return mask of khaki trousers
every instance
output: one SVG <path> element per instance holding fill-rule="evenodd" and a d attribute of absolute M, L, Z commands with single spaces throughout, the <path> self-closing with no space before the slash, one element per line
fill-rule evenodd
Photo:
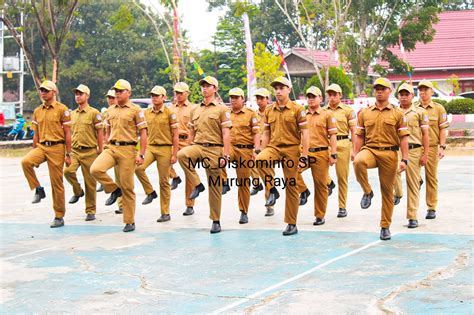
<path fill-rule="evenodd" d="M 416 220 L 417 218 L 417 211 L 419 207 L 420 187 L 420 180 L 421 178 L 420 173 L 421 169 L 420 162 L 422 154 L 422 147 L 417 148 L 409 149 L 409 163 L 407 167 L 406 173 L 407 195 L 407 219 Z M 395 196 L 403 196 L 401 173 L 397 172 L 395 187 Z M 399 152 L 398 156 L 398 160 L 401 160 L 401 153 Z"/>
<path fill-rule="evenodd" d="M 194 205 L 194 200 L 188 198 L 194 188 L 190 180 L 186 177 L 185 178 L 185 201 L 186 207 L 193 207 Z M 180 150 L 183 148 L 188 146 L 190 144 L 185 140 L 180 140 L 179 143 L 178 150 Z M 170 168 L 169 175 L 170 173 L 170 178 L 174 178 L 179 177 L 174 169 L 173 165 L 171 165 Z"/>
<path fill-rule="evenodd" d="M 79 196 L 82 191 L 81 185 L 78 181 L 76 173 L 80 166 L 83 175 L 85 188 L 85 199 L 86 207 L 85 212 L 88 214 L 96 214 L 96 180 L 92 176 L 90 172 L 90 168 L 92 164 L 97 157 L 98 156 L 96 148 L 80 149 L 74 149 L 73 147 L 71 157 L 71 165 L 64 168 L 64 176 L 71 185 L 75 196 Z"/>
<path fill-rule="evenodd" d="M 436 210 L 438 201 L 438 178 L 437 178 L 439 158 L 438 157 L 438 146 L 429 146 L 428 160 L 425 166 L 425 171 L 426 193 L 426 204 L 429 210 Z"/>
<path fill-rule="evenodd" d="M 347 197 L 348 191 L 348 187 L 349 165 L 350 161 L 351 141 L 348 139 L 337 140 L 337 160 L 335 165 L 337 178 L 338 192 L 338 196 L 339 208 L 346 209 Z M 332 180 L 329 175 L 327 183 L 329 185 Z"/>
<path fill-rule="evenodd" d="M 312 159 L 312 163 L 298 173 L 298 180 L 297 178 L 298 191 L 305 191 L 307 188 L 306 184 L 305 184 L 301 173 L 311 167 L 314 189 L 314 216 L 321 219 L 325 218 L 326 208 L 327 210 L 328 194 L 327 179 L 329 171 L 329 157 L 330 153 L 328 149 L 327 151 L 311 152 L 308 153 L 308 157 L 315 158 L 316 160 L 314 163 Z"/>
<path fill-rule="evenodd" d="M 383 228 L 389 228 L 392 220 L 393 210 L 394 206 L 393 202 L 394 196 L 394 185 L 398 166 L 397 163 L 398 159 L 396 151 L 383 151 L 371 149 L 371 148 L 363 147 L 354 160 L 354 168 L 357 180 L 360 184 L 365 194 L 371 193 L 372 189 L 368 181 L 367 169 L 378 168 L 379 178 L 382 195 L 382 205 L 380 226 Z"/>
<path fill-rule="evenodd" d="M 277 160 L 285 159 L 288 163 L 283 163 L 283 171 L 285 180 L 289 180 L 286 189 L 285 212 L 285 222 L 288 224 L 296 224 L 299 205 L 299 196 L 297 186 L 296 184 L 292 185 L 290 183 L 290 179 L 296 183 L 298 172 L 298 166 L 300 154 L 299 145 L 293 145 L 286 147 L 276 147 L 268 146 L 258 155 L 256 160 L 258 166 L 262 166 L 259 170 L 260 175 L 264 180 L 266 186 L 266 190 L 269 191 L 274 186 L 272 181 L 268 181 L 269 178 L 274 178 L 274 170 L 270 167 L 265 167 L 268 165 L 259 165 L 259 163 L 271 162 Z"/>
<path fill-rule="evenodd" d="M 65 147 L 63 144 L 59 144 L 51 146 L 45 146 L 38 143 L 37 147 L 30 151 L 21 161 L 22 168 L 31 190 L 41 186 L 34 171 L 34 167 L 39 167 L 39 165 L 46 161 L 48 166 L 49 176 L 50 176 L 53 201 L 53 208 L 55 212 L 55 217 L 60 218 L 64 217 L 66 209 L 65 208 L 65 195 L 63 181 L 63 170 L 65 154 Z"/>
<path fill-rule="evenodd" d="M 93 163 L 91 167 L 91 174 L 98 182 L 102 184 L 106 193 L 110 193 L 120 187 L 122 192 L 123 222 L 127 224 L 131 224 L 135 222 L 134 217 L 135 213 L 136 203 L 134 188 L 134 183 L 135 161 L 137 152 L 136 147 L 131 145 L 127 146 L 122 146 L 108 145 L 106 149 L 101 153 Z M 106 172 L 115 165 L 116 167 L 117 184 L 115 183 Z"/>
<path fill-rule="evenodd" d="M 170 214 L 170 201 L 171 193 L 169 179 L 169 171 L 171 166 L 172 146 L 160 146 L 148 145 L 145 155 L 144 163 L 135 169 L 135 173 L 137 177 L 142 185 L 144 190 L 147 195 L 153 192 L 154 190 L 145 171 L 155 160 L 158 171 L 160 191 L 160 204 L 161 214 Z"/>
<path fill-rule="evenodd" d="M 199 167 L 204 167 L 208 181 L 208 185 L 209 193 L 208 198 L 210 210 L 210 214 L 209 218 L 214 221 L 219 221 L 221 212 L 222 200 L 222 182 L 218 179 L 220 179 L 221 170 L 218 166 L 219 160 L 222 156 L 222 147 L 206 147 L 194 144 L 184 148 L 178 152 L 178 160 L 185 173 L 186 178 L 190 181 L 193 189 L 201 183 L 200 179 L 192 163 L 196 163 L 198 161 L 205 161 Z M 188 199 L 189 195 L 186 196 Z"/>

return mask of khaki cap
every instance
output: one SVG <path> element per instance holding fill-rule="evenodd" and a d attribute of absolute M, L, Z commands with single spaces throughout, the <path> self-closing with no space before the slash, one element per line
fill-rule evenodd
<path fill-rule="evenodd" d="M 115 84 L 113 87 L 113 89 L 118 90 L 126 90 L 131 91 L 131 86 L 129 82 L 123 79 L 119 79 Z"/>
<path fill-rule="evenodd" d="M 85 85 L 81 84 L 74 89 L 73 90 L 74 92 L 77 91 L 88 94 L 90 97 L 90 89 Z"/>
<path fill-rule="evenodd" d="M 184 82 L 178 82 L 174 85 L 174 89 L 172 89 L 176 92 L 182 92 L 180 93 L 186 92 L 190 92 L 188 84 L 187 84 Z"/>
<path fill-rule="evenodd" d="M 206 77 L 200 80 L 199 83 L 201 85 L 205 84 L 203 83 L 209 83 L 207 84 L 214 85 L 217 89 L 218 85 L 218 82 L 216 78 L 211 76 L 206 76 Z"/>
<path fill-rule="evenodd" d="M 275 85 L 281 84 L 290 88 L 292 87 L 291 82 L 285 77 L 281 76 L 274 79 L 271 84 L 272 87 L 275 87 Z"/>
<path fill-rule="evenodd" d="M 113 89 L 109 89 L 106 95 L 107 96 L 114 97 L 114 98 L 116 97 L 115 92 L 115 90 Z"/>
<path fill-rule="evenodd" d="M 311 94 L 315 96 L 322 96 L 322 93 L 320 89 L 319 88 L 314 86 L 310 86 L 306 91 L 306 95 Z"/>
<path fill-rule="evenodd" d="M 270 94 L 270 92 L 265 88 L 260 88 L 256 90 L 255 95 L 256 96 L 260 96 L 269 98 Z"/>
<path fill-rule="evenodd" d="M 373 85 L 375 88 L 378 85 L 386 87 L 391 89 L 391 82 L 386 78 L 381 77 L 381 78 L 376 79 Z"/>
<path fill-rule="evenodd" d="M 156 86 L 153 87 L 149 94 L 158 95 L 162 95 L 166 96 L 166 91 L 164 87 L 156 85 Z"/>
<path fill-rule="evenodd" d="M 240 97 L 245 98 L 245 95 L 244 91 L 240 88 L 233 88 L 229 91 L 228 95 L 231 96 L 242 96 Z"/>
<path fill-rule="evenodd" d="M 407 83 L 404 83 L 400 85 L 398 89 L 398 93 L 400 93 L 400 91 L 407 91 L 412 94 L 414 94 L 414 91 L 413 86 Z"/>
<path fill-rule="evenodd" d="M 326 92 L 330 91 L 334 91 L 334 92 L 342 94 L 342 90 L 340 86 L 338 84 L 332 83 L 334 84 L 330 84 L 326 89 Z"/>
<path fill-rule="evenodd" d="M 44 80 L 40 86 L 40 89 L 43 88 L 49 91 L 53 90 L 56 91 L 57 91 L 57 87 L 55 83 L 51 81 L 47 80 Z"/>
<path fill-rule="evenodd" d="M 423 81 L 419 82 L 418 87 L 424 86 L 429 88 L 433 88 L 433 85 L 431 81 L 425 80 L 421 80 Z"/>

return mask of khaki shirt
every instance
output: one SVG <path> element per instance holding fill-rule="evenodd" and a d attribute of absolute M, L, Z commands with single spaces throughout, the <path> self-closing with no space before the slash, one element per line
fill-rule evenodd
<path fill-rule="evenodd" d="M 356 126 L 356 122 L 357 120 L 355 112 L 351 107 L 340 103 L 334 108 L 329 105 L 324 108 L 327 110 L 332 111 L 337 121 L 336 126 L 337 124 L 337 136 L 344 136 L 349 135 L 350 131 L 350 127 Z"/>
<path fill-rule="evenodd" d="M 107 118 L 105 123 L 110 129 L 109 141 L 132 142 L 138 142 L 138 131 L 147 127 L 147 126 L 143 112 L 139 106 L 129 102 L 122 107 L 115 105 L 107 109 Z"/>
<path fill-rule="evenodd" d="M 406 119 L 402 111 L 398 108 L 395 108 L 390 104 L 381 110 L 380 110 L 374 105 L 363 109 L 359 112 L 357 126 L 356 135 L 365 136 L 365 146 L 370 147 L 383 147 L 398 146 L 400 143 L 399 139 L 404 136 L 409 135 L 409 131 L 406 123 Z"/>
<path fill-rule="evenodd" d="M 263 119 L 265 112 L 260 112 L 259 108 L 256 113 L 257 113 L 257 118 L 259 126 L 259 131 L 260 135 L 262 135 L 264 130 L 264 123 Z"/>
<path fill-rule="evenodd" d="M 440 130 L 444 129 L 449 127 L 449 123 L 447 119 L 447 114 L 445 108 L 441 104 L 431 101 L 426 107 L 421 104 L 421 102 L 417 102 L 415 105 L 423 108 L 427 111 L 429 119 L 429 146 L 437 146 L 439 143 L 439 138 Z"/>
<path fill-rule="evenodd" d="M 222 132 L 222 128 L 228 128 L 232 127 L 232 123 L 230 119 L 230 111 L 226 106 L 221 104 L 214 100 L 210 104 L 206 105 L 202 103 L 191 110 L 190 121 L 188 124 L 189 128 L 194 130 L 195 134 L 194 139 L 194 143 L 204 143 L 223 144 Z"/>
<path fill-rule="evenodd" d="M 69 109 L 62 103 L 55 101 L 49 106 L 43 103 L 35 109 L 32 118 L 32 130 L 39 135 L 39 142 L 52 141 L 65 141 L 65 136 L 63 126 L 68 126 L 71 122 Z"/>
<path fill-rule="evenodd" d="M 410 133 L 408 142 L 411 144 L 418 144 L 422 145 L 422 128 L 429 128 L 429 121 L 427 111 L 420 107 L 415 107 L 412 103 L 412 106 L 408 110 L 404 112 L 407 121 L 407 125 Z"/>
<path fill-rule="evenodd" d="M 163 144 L 172 145 L 172 129 L 178 128 L 178 123 L 176 114 L 170 109 L 164 106 L 164 103 L 157 112 L 153 107 L 145 110 L 145 119 L 147 124 L 148 130 L 148 144 L 151 145 Z"/>
<path fill-rule="evenodd" d="M 230 117 L 232 124 L 231 133 L 230 131 L 231 143 L 232 145 L 239 144 L 245 145 L 254 144 L 254 135 L 258 133 L 260 129 L 256 112 L 244 106 L 239 112 L 231 111 Z"/>
<path fill-rule="evenodd" d="M 179 135 L 188 135 L 189 128 L 188 123 L 189 125 L 191 111 L 196 105 L 191 103 L 187 100 L 183 105 L 179 105 L 176 103 L 172 104 L 171 108 L 174 113 L 176 113 L 177 117 L 179 131 Z"/>
<path fill-rule="evenodd" d="M 98 110 L 88 105 L 86 105 L 83 110 L 79 107 L 71 112 L 71 132 L 72 146 L 73 148 L 84 147 L 97 147 L 97 134 L 96 130 L 103 128 L 102 118 Z"/>
<path fill-rule="evenodd" d="M 309 148 L 327 147 L 330 145 L 329 138 L 330 135 L 337 134 L 336 118 L 334 116 L 332 111 L 324 109 L 320 107 L 313 113 L 307 109 L 306 115 L 308 123 L 309 135 Z"/>
<path fill-rule="evenodd" d="M 263 119 L 264 123 L 264 129 L 271 131 L 269 146 L 273 146 L 275 147 L 289 145 L 299 145 L 301 142 L 301 129 L 308 129 L 305 108 L 294 102 L 288 101 L 281 111 L 279 106 L 276 102 L 265 109 L 265 114 Z"/>

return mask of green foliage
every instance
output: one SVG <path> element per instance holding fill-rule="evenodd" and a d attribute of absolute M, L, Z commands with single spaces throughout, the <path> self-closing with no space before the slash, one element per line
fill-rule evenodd
<path fill-rule="evenodd" d="M 454 99 L 445 105 L 444 104 L 446 111 L 450 114 L 474 114 L 474 99 L 464 98 L 462 99 Z"/>
<path fill-rule="evenodd" d="M 190 85 L 190 92 L 191 92 L 188 98 L 189 98 L 190 102 L 197 104 L 201 102 L 202 100 L 201 87 L 200 89 L 199 81 L 193 81 L 195 82 Z"/>
<path fill-rule="evenodd" d="M 110 21 L 113 25 L 113 30 L 118 31 L 125 31 L 133 24 L 134 20 L 131 10 L 124 4 L 125 5 L 121 5 L 119 9 L 114 13 L 110 19 Z"/>
<path fill-rule="evenodd" d="M 444 106 L 445 107 L 446 107 L 446 103 L 447 105 L 448 101 L 442 99 L 438 99 L 434 98 L 431 100 L 433 101 Z"/>
<path fill-rule="evenodd" d="M 329 67 L 329 84 L 335 83 L 341 86 L 343 98 L 353 98 L 352 91 L 352 83 L 350 79 L 340 68 L 334 67 Z M 316 75 L 307 81 L 304 90 L 308 89 L 309 87 L 314 85 L 320 89 L 324 93 L 325 89 L 319 80 L 318 76 Z M 321 76 L 325 77 L 324 76 L 324 70 L 321 70 Z"/>
<path fill-rule="evenodd" d="M 276 77 L 284 75 L 283 71 L 279 70 L 281 60 L 279 56 L 275 55 L 268 51 L 263 43 L 257 42 L 254 49 L 254 65 L 256 70 L 256 74 L 257 82 L 258 87 L 264 87 L 272 91 L 271 83 Z"/>

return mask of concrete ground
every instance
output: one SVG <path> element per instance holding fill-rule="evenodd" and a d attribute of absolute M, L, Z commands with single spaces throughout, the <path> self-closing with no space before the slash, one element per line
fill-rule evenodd
<path fill-rule="evenodd" d="M 1 173 L 0 212 L 0 313 L 7 313 L 237 313 L 409 313 L 473 313 L 473 228 L 474 156 L 448 156 L 440 162 L 439 173 L 440 192 L 437 220 L 425 220 L 426 205 L 421 201 L 419 216 L 420 227 L 412 230 L 406 228 L 406 197 L 395 209 L 392 227 L 392 241 L 379 241 L 380 193 L 376 169 L 369 172 L 375 195 L 371 208 L 362 211 L 359 204 L 362 192 L 351 170 L 348 203 L 348 218 L 337 219 L 337 189 L 330 198 L 325 225 L 314 227 L 312 194 L 307 205 L 300 207 L 298 219 L 299 235 L 283 238 L 284 191 L 275 208 L 275 217 L 265 217 L 264 197 L 262 192 L 252 198 L 248 225 L 238 225 L 237 187 L 223 197 L 222 233 L 210 236 L 207 201 L 207 190 L 196 200 L 194 216 L 184 217 L 184 182 L 172 193 L 170 222 L 158 224 L 159 200 L 142 207 L 141 202 L 146 196 L 137 180 L 136 232 L 122 233 L 122 217 L 113 213 L 117 206 L 104 207 L 106 194 L 98 193 L 97 221 L 84 222 L 84 199 L 73 205 L 68 205 L 64 228 L 50 230 L 49 225 L 53 215 L 46 164 L 39 168 L 38 175 L 46 190 L 47 198 L 37 205 L 31 205 L 32 194 L 21 171 L 19 158 L 0 158 Z M 151 165 L 148 173 L 157 190 L 157 170 Z M 72 196 L 71 187 L 66 183 L 66 201 Z M 306 172 L 304 178 L 310 183 L 310 173 Z M 231 170 L 229 176 L 236 176 Z"/>

